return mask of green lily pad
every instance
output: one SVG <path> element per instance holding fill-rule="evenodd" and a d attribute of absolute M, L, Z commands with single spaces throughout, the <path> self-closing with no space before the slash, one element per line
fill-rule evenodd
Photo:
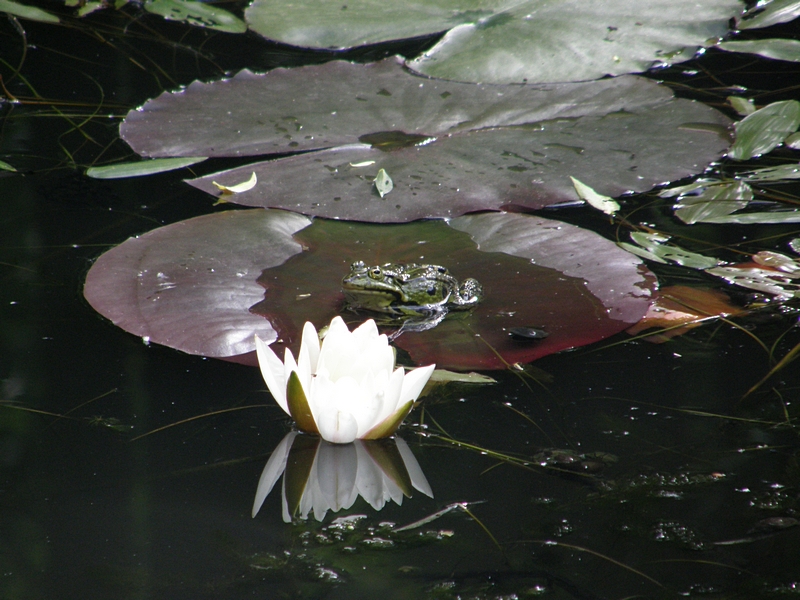
<path fill-rule="evenodd" d="M 101 256 L 87 275 L 85 295 L 94 308 L 121 327 L 148 340 L 192 353 L 255 364 L 253 334 L 297 350 L 302 324 L 308 320 L 320 327 L 338 313 L 354 324 L 378 314 L 345 310 L 340 282 L 355 259 L 374 264 L 389 262 L 426 262 L 445 265 L 459 278 L 476 277 L 486 289 L 486 297 L 473 311 L 452 313 L 440 325 L 428 331 L 403 333 L 395 342 L 417 362 L 461 370 L 500 368 L 603 339 L 635 323 L 646 311 L 656 282 L 640 261 L 597 234 L 564 223 L 521 214 L 492 213 L 459 217 L 448 222 L 430 221 L 391 226 L 316 220 L 310 226 L 306 218 L 281 210 L 228 211 L 180 222 L 131 239 Z M 508 333 L 513 327 L 535 327 L 548 332 L 547 338 L 521 341 Z"/>
<path fill-rule="evenodd" d="M 800 61 L 800 41 L 787 39 L 765 39 L 763 40 L 737 40 L 721 42 L 715 46 L 719 49 L 730 52 L 739 52 L 755 54 L 772 59 L 796 62 Z"/>
<path fill-rule="evenodd" d="M 143 6 L 149 12 L 160 15 L 168 20 L 178 21 L 205 28 L 231 33 L 244 33 L 247 29 L 246 23 L 226 10 L 217 7 L 206 3 L 189 0 L 147 0 Z"/>
<path fill-rule="evenodd" d="M 796 0 L 773 0 L 767 3 L 760 2 L 752 9 L 745 13 L 745 18 L 737 20 L 737 27 L 740 29 L 750 29 L 761 28 L 791 21 L 800 16 L 800 1 Z M 756 13 L 751 18 L 750 13 Z"/>
<path fill-rule="evenodd" d="M 449 31 L 436 46 L 409 64 L 414 69 L 433 76 L 462 81 L 503 83 L 524 82 L 578 81 L 647 70 L 653 63 L 668 63 L 689 59 L 708 39 L 726 34 L 728 20 L 741 12 L 741 4 L 733 0 L 707 0 L 701 3 L 687 0 L 660 0 L 644 3 L 633 0 L 607 0 L 597 5 L 575 0 L 435 0 L 386 3 L 378 0 L 356 0 L 345 3 L 295 2 L 288 3 L 277 0 L 255 0 L 246 11 L 245 17 L 251 29 L 271 39 L 296 46 L 338 49 Z"/>

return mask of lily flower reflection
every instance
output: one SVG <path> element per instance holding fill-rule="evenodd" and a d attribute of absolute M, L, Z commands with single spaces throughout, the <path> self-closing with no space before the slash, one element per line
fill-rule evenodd
<path fill-rule="evenodd" d="M 260 477 L 252 511 L 254 518 L 282 474 L 282 519 L 289 524 L 294 517 L 305 520 L 312 511 L 317 521 L 322 521 L 329 510 L 334 512 L 351 507 L 359 495 L 376 510 L 381 510 L 387 501 L 392 500 L 401 506 L 404 496 L 410 497 L 413 488 L 432 498 L 432 491 L 419 465 L 406 443 L 400 438 L 370 441 L 356 441 L 351 444 L 333 444 L 294 431 L 285 436 L 270 457 Z"/>
<path fill-rule="evenodd" d="M 263 378 L 276 401 L 295 421 L 300 430 L 318 435 L 332 443 L 349 443 L 356 439 L 378 439 L 392 435 L 410 411 L 434 369 L 434 364 L 407 372 L 401 367 L 395 369 L 395 354 L 385 335 L 379 335 L 375 320 L 369 320 L 350 332 L 340 316 L 331 321 L 327 334 L 321 344 L 316 330 L 310 322 L 305 323 L 297 362 L 287 347 L 283 363 L 267 344 L 256 336 L 257 355 Z"/>

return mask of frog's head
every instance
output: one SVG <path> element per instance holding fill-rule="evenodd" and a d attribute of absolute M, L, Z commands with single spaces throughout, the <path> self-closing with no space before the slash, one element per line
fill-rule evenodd
<path fill-rule="evenodd" d="M 342 279 L 342 285 L 348 304 L 355 307 L 371 310 L 384 311 L 389 310 L 390 305 L 407 302 L 402 285 L 398 278 L 398 271 L 394 265 L 372 266 L 367 267 L 363 261 L 357 261 L 352 264 L 350 273 Z"/>

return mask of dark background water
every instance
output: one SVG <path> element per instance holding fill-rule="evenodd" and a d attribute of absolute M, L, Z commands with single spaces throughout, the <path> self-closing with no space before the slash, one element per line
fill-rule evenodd
<path fill-rule="evenodd" d="M 538 361 L 530 379 L 511 372 L 493 373 L 500 383 L 490 387 L 451 386 L 429 397 L 400 433 L 409 443 L 435 493 L 432 500 L 420 494 L 376 513 L 363 501 L 325 520 L 286 525 L 280 519 L 280 494 L 273 492 L 255 519 L 249 516 L 258 478 L 270 453 L 291 426 L 270 398 L 257 370 L 147 345 L 100 318 L 82 298 L 82 282 L 93 259 L 109 247 L 162 224 L 231 207 L 214 207 L 210 198 L 180 182 L 185 173 L 112 181 L 91 180 L 82 175 L 84 167 L 130 153 L 115 137 L 119 115 L 165 89 L 244 68 L 261 69 L 330 59 L 333 55 L 270 45 L 253 35 L 228 36 L 166 23 L 130 8 L 56 26 L 24 22 L 27 45 L 11 21 L 0 21 L 0 71 L 8 91 L 21 101 L 1 105 L 0 157 L 19 169 L 19 174 L 0 174 L 0 595 L 7 599 L 161 598 L 676 598 L 780 598 L 800 596 L 799 527 L 756 529 L 765 518 L 797 518 L 800 477 L 796 424 L 799 379 L 791 364 L 744 403 L 740 397 L 771 368 L 768 355 L 747 333 L 726 323 L 711 324 L 661 346 L 629 341 L 626 336 Z M 697 61 L 650 75 L 671 81 L 679 93 L 720 105 L 732 85 L 746 85 L 759 104 L 794 97 L 800 78 L 796 65 L 711 52 Z M 511 465 L 477 450 L 418 435 L 436 430 L 436 422 L 455 440 L 528 460 L 547 448 L 612 454 L 617 460 L 592 477 Z M 789 226 L 696 226 L 689 231 L 699 245 L 731 246 L 720 256 L 784 246 L 798 232 Z M 770 309 L 736 321 L 782 356 L 800 341 L 793 307 Z M 646 206 L 636 217 L 667 231 L 688 231 L 671 218 L 670 203 L 645 196 L 630 202 Z M 404 535 L 379 529 L 382 522 L 411 523 L 454 502 L 470 502 L 471 515 L 457 510 Z M 545 212 L 612 237 L 616 234 L 605 218 L 583 208 Z M 365 61 L 401 51 L 411 55 L 432 40 L 361 50 L 348 56 Z M 663 283 L 719 284 L 686 269 L 656 268 Z M 135 436 L 206 412 L 260 405 L 193 421 L 131 442 Z M 348 514 L 367 515 L 350 532 L 330 528 L 332 518 Z M 758 165 L 798 160 L 791 151 L 778 151 Z M 797 29 L 790 25 L 766 33 L 790 37 Z M 203 166 L 208 172 L 228 163 L 219 159 Z M 424 417 L 429 430 L 413 425 Z"/>

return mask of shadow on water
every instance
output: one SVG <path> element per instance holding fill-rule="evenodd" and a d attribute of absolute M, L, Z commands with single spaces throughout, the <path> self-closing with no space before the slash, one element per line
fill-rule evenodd
<path fill-rule="evenodd" d="M 142 18 L 132 8 L 57 27 L 24 21 L 24 39 L 11 21 L 0 22 L 0 70 L 6 90 L 0 145 L 0 160 L 14 163 L 19 173 L 0 173 L 0 594 L 4 598 L 461 598 L 782 598 L 798 594 L 800 451 L 795 424 L 799 378 L 790 363 L 742 401 L 743 395 L 800 341 L 792 305 L 761 311 L 732 325 L 718 321 L 661 345 L 627 341 L 626 334 L 584 349 L 546 357 L 524 372 L 499 372 L 497 386 L 452 385 L 435 390 L 400 431 L 432 489 L 433 499 L 415 490 L 377 512 L 362 498 L 322 521 L 283 523 L 279 483 L 253 519 L 250 515 L 261 471 L 290 425 L 268 395 L 257 370 L 147 345 L 98 317 L 81 297 L 82 280 L 92 261 L 106 248 L 162 224 L 222 209 L 173 174 L 110 182 L 86 179 L 75 168 L 133 156 L 116 135 L 117 116 L 163 90 L 247 67 L 257 69 L 327 60 L 333 55 L 266 44 L 254 35 L 228 36 Z M 730 87 L 743 82 L 768 102 L 797 84 L 796 67 L 709 53 L 695 62 L 653 75 L 720 106 Z M 697 227 L 690 232 L 700 245 L 747 252 L 773 247 L 798 234 L 791 226 Z M 635 219 L 677 231 L 668 201 L 644 196 Z M 582 207 L 546 213 L 614 237 L 608 220 Z M 352 57 L 364 60 L 423 49 L 433 40 L 373 48 Z M 655 268 L 663 283 L 699 282 L 702 275 L 670 267 Z M 750 334 L 776 349 L 771 358 Z M 778 151 L 769 160 L 787 161 L 790 151 Z M 139 435 L 185 420 L 181 424 L 132 440 Z"/>

